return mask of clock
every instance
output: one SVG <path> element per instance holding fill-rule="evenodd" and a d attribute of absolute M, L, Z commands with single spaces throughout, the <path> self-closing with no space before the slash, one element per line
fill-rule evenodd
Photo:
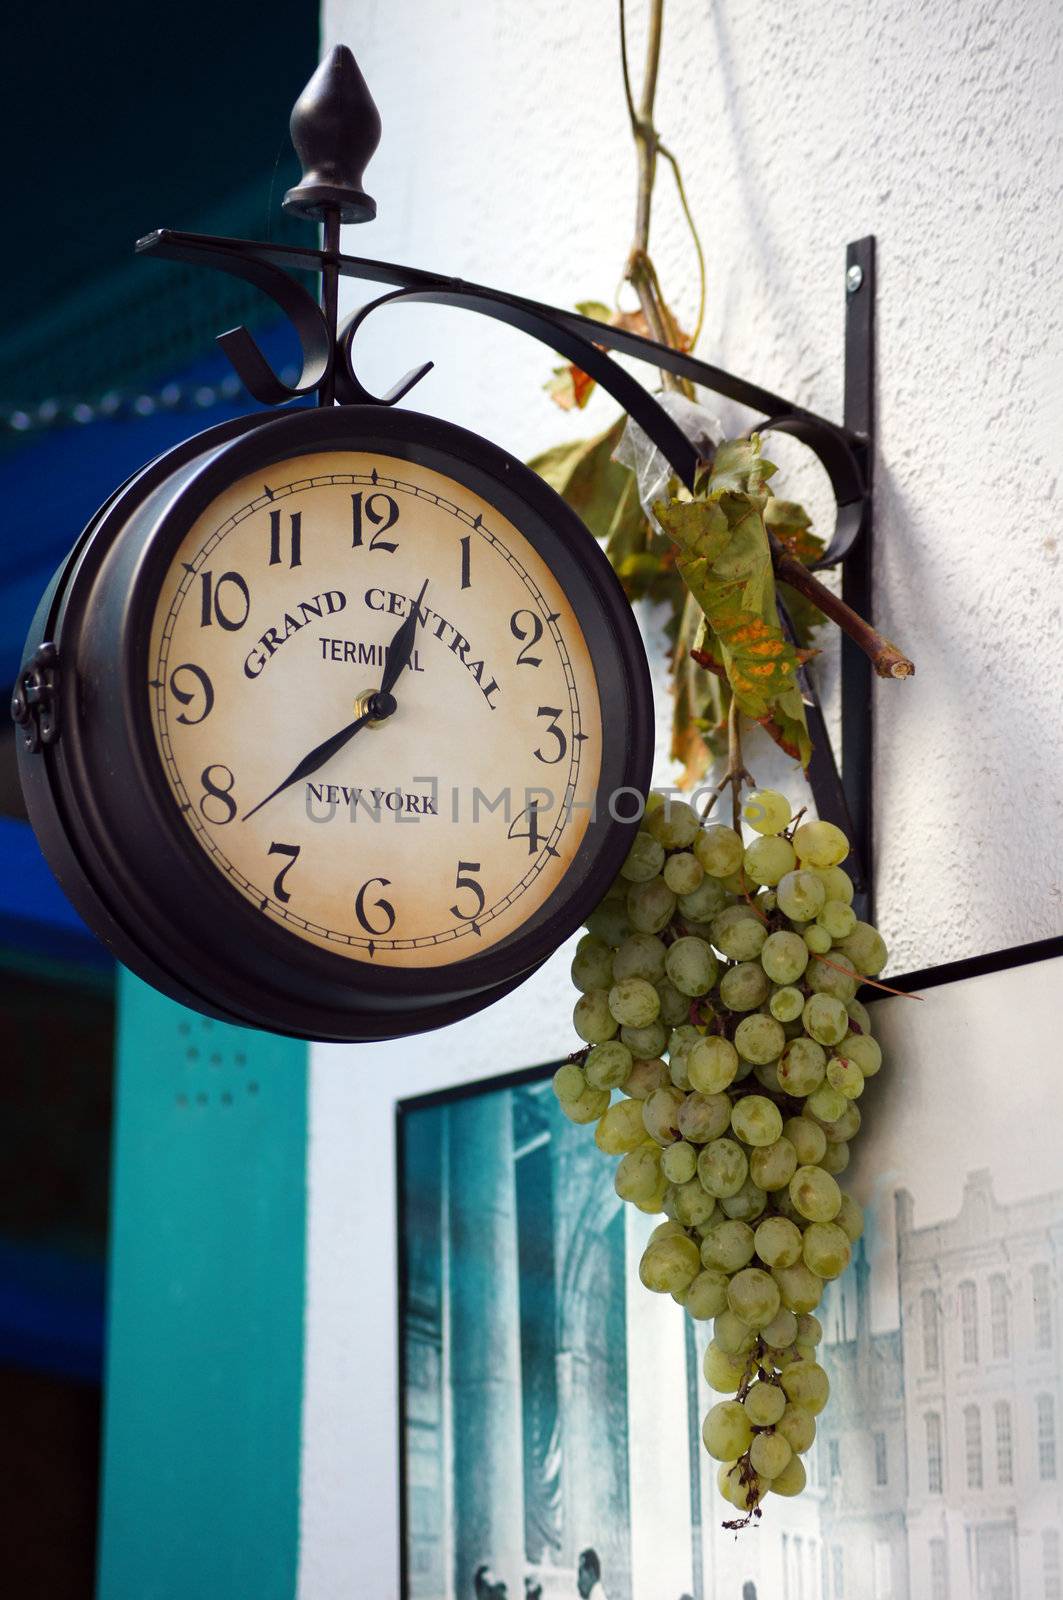
<path fill-rule="evenodd" d="M 96 515 L 40 605 L 16 695 L 21 775 L 31 819 L 54 871 L 85 919 L 131 969 L 177 1000 L 226 1020 L 323 1040 L 384 1038 L 431 1028 L 469 1014 L 519 984 L 580 924 L 614 879 L 628 847 L 651 771 L 652 713 L 645 653 L 627 600 L 592 536 L 551 488 L 507 453 L 465 430 L 415 413 L 354 404 L 247 418 L 206 431 L 142 469 Z"/>

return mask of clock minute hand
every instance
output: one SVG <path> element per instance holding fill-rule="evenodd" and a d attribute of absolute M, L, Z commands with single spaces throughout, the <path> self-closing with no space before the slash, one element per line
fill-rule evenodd
<path fill-rule="evenodd" d="M 412 605 L 410 614 L 399 627 L 386 651 L 385 666 L 381 682 L 380 693 L 389 695 L 397 680 L 411 660 L 417 624 L 420 619 L 420 610 L 428 585 L 427 577 L 417 598 Z"/>
<path fill-rule="evenodd" d="M 379 703 L 384 700 L 384 695 L 373 695 L 366 711 L 360 716 L 309 752 L 275 789 L 240 819 L 246 821 L 271 800 L 286 789 L 314 772 L 349 742 L 368 721 L 388 716 L 395 709 L 393 700 L 389 694 L 384 704 Z"/>

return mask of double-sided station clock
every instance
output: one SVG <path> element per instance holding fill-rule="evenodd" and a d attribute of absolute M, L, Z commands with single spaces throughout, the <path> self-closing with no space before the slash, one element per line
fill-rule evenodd
<path fill-rule="evenodd" d="M 142 470 L 99 512 L 44 600 L 29 642 L 50 644 L 27 679 L 48 688 L 50 725 L 27 722 L 19 759 L 30 816 L 54 871 L 84 916 L 131 968 L 171 996 L 225 1019 L 323 1039 L 379 1038 L 435 1026 L 473 1011 L 518 984 L 580 923 L 617 873 L 650 769 L 652 720 L 645 658 L 630 608 L 606 560 L 578 518 L 536 475 L 482 438 L 421 414 L 338 405 L 210 429 Z"/>

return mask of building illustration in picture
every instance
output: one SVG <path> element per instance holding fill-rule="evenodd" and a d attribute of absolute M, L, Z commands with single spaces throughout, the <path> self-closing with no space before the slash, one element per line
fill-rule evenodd
<path fill-rule="evenodd" d="M 890 1238 L 890 1297 L 897 1326 L 872 1330 L 870 1266 L 862 1244 L 843 1288 L 832 1285 L 821 1310 L 832 1393 L 807 1460 L 809 1487 L 795 1500 L 768 1496 L 763 1521 L 736 1536 L 720 1526 L 734 1512 L 717 1495 L 715 1465 L 700 1446 L 700 1421 L 714 1399 L 699 1370 L 709 1331 L 639 1284 L 636 1264 L 653 1222 L 616 1199 L 610 1162 L 557 1109 L 547 1081 L 408 1108 L 402 1116 L 403 1196 L 404 1594 L 411 1600 L 538 1600 L 600 1592 L 609 1600 L 1063 1600 L 1060 1458 L 1062 1189 L 1008 1205 L 998 1203 L 988 1171 L 967 1172 L 957 1214 L 930 1222 L 907 1187 L 883 1195 L 892 1226 L 868 1238 Z"/>

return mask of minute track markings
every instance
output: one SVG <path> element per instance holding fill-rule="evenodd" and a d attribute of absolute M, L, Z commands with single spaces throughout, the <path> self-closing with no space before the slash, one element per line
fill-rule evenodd
<path fill-rule="evenodd" d="M 164 674 L 178 615 L 196 574 L 226 536 L 269 503 L 315 488 L 365 484 L 428 501 L 475 531 L 515 571 L 533 599 L 551 634 L 568 688 L 574 729 L 565 794 L 566 800 L 548 835 L 544 835 L 530 872 L 526 872 L 515 886 L 475 919 L 484 925 L 513 907 L 559 851 L 555 847 L 567 823 L 567 799 L 577 793 L 582 743 L 589 737 L 578 731 L 581 718 L 573 671 L 564 637 L 559 627 L 560 612 L 550 610 L 539 585 L 502 539 L 483 523 L 482 513 L 472 514 L 423 486 L 383 475 L 374 467 L 370 473 L 338 473 L 299 479 L 272 489 L 264 485 L 265 493 L 230 515 L 205 541 L 192 563 L 182 563 L 186 576 L 180 580 L 164 625 L 159 656 L 160 671 Z M 185 816 L 231 881 L 248 897 L 258 903 L 261 897 L 272 916 L 353 948 L 368 948 L 369 941 L 306 921 L 275 902 L 230 863 L 189 802 L 171 747 L 165 754 L 172 788 L 185 800 Z M 471 932 L 469 923 L 412 940 L 373 939 L 376 948 L 423 948 L 450 942 Z M 161 736 L 169 746 L 165 684 L 165 676 L 157 710 Z"/>

